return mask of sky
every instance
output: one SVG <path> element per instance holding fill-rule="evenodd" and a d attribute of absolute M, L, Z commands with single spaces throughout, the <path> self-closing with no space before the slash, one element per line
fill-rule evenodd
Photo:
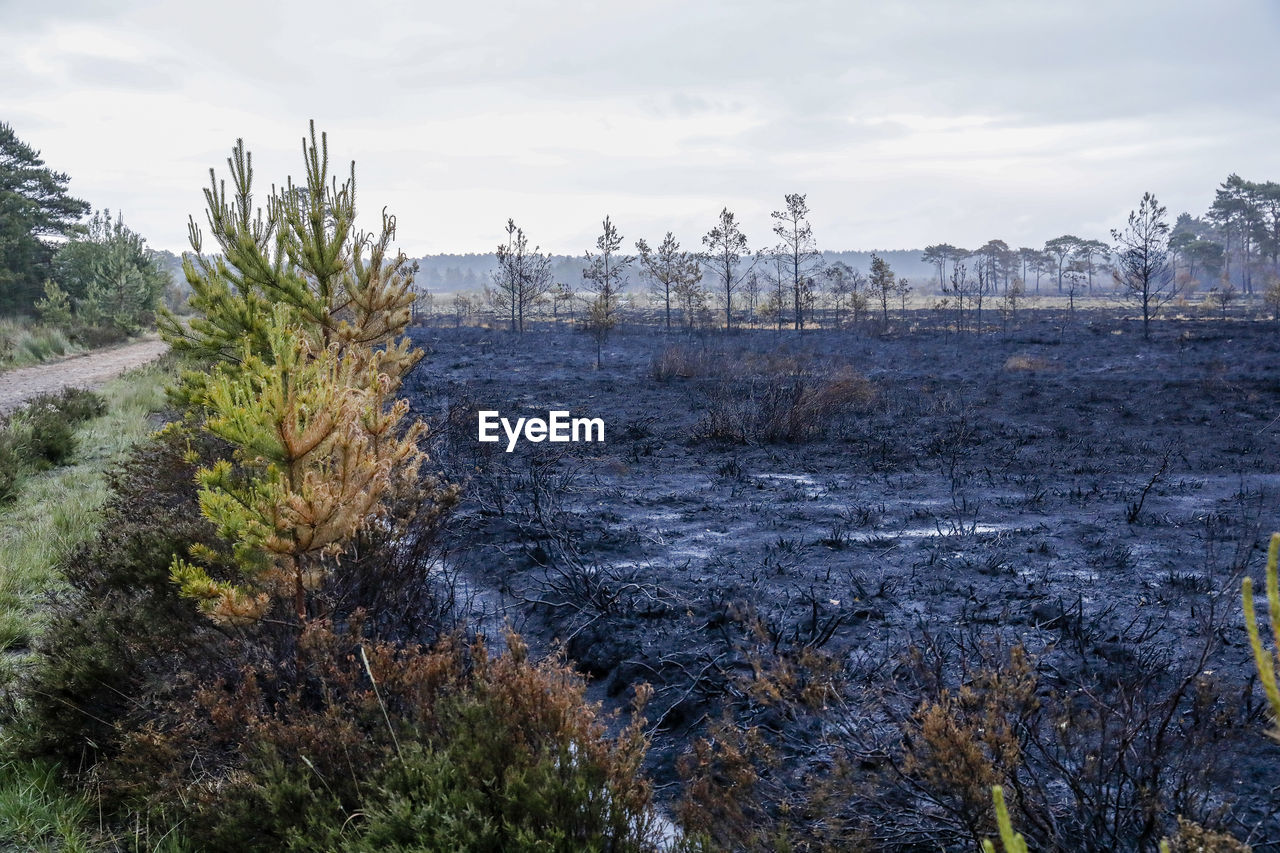
<path fill-rule="evenodd" d="M 331 161 L 343 175 L 355 159 L 358 205 L 370 226 L 384 206 L 398 218 L 398 245 L 409 255 L 493 251 L 511 217 L 543 251 L 577 255 L 593 245 L 607 214 L 627 240 L 659 241 L 667 230 L 694 249 L 724 207 L 735 213 L 753 247 L 772 245 L 770 211 L 783 208 L 785 193 L 805 193 L 817 244 L 826 249 L 906 249 L 944 242 L 971 248 L 997 237 L 1015 246 L 1037 246 L 1065 232 L 1105 240 L 1149 190 L 1174 214 L 1207 210 L 1216 186 L 1232 171 L 1252 180 L 1280 180 L 1280 3 L 1276 0 L 1073 0 L 998 0 L 651 2 L 242 2 L 205 3 L 0 0 L 0 117 L 70 181 L 73 195 L 118 212 L 157 249 L 187 249 L 187 216 L 203 221 L 203 190 L 238 138 L 244 137 L 262 193 L 302 171 L 301 141 L 311 118 L 328 134 Z"/>

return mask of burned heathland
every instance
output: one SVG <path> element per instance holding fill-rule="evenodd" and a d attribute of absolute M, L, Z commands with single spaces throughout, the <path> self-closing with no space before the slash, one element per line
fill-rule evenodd
<path fill-rule="evenodd" d="M 412 335 L 429 354 L 405 385 L 416 413 L 432 424 L 432 463 L 464 494 L 446 536 L 449 565 L 473 629 L 493 636 L 507 623 L 543 652 L 561 650 L 607 706 L 626 707 L 639 685 L 648 685 L 649 767 L 663 803 L 685 824 L 729 848 L 757 849 L 774 837 L 888 849 L 971 849 L 992 832 L 992 785 L 1003 785 L 1016 825 L 1037 850 L 1146 849 L 1175 829 L 1173 814 L 1257 843 L 1277 837 L 1275 747 L 1259 736 L 1267 718 L 1240 612 L 1240 580 L 1263 567 L 1265 538 L 1277 525 L 1277 337 L 1271 323 L 1169 318 L 1156 323 L 1145 342 L 1142 322 L 1107 309 L 1029 313 L 1014 329 L 965 335 L 916 311 L 886 331 L 744 329 L 734 334 L 671 333 L 638 324 L 613 333 L 597 370 L 594 343 L 568 328 L 546 326 L 519 337 L 481 328 L 418 327 Z M 513 451 L 475 441 L 478 411 L 536 414 L 553 408 L 605 419 L 605 444 L 521 444 Z"/>

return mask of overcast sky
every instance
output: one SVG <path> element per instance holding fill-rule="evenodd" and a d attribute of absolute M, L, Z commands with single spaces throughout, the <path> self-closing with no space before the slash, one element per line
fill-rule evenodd
<path fill-rule="evenodd" d="M 221 166 L 236 137 L 246 138 L 263 189 L 301 171 L 300 140 L 310 117 L 328 132 L 334 162 L 357 161 L 358 199 L 367 215 L 386 205 L 399 219 L 399 244 L 409 254 L 492 251 L 510 216 L 545 250 L 577 254 L 590 245 L 608 213 L 627 239 L 659 240 L 666 229 L 694 248 L 725 205 L 737 213 L 753 246 L 771 243 L 768 216 L 788 192 L 806 193 L 818 243 L 828 249 L 914 248 L 941 241 L 973 248 L 991 238 L 1034 246 L 1065 232 L 1103 239 L 1149 189 L 1171 210 L 1202 213 L 1227 173 L 1280 181 L 1280 3 L 1275 0 L 1029 2 L 1025 0 L 782 2 L 506 2 L 455 0 L 449 3 L 93 2 L 0 1 L 0 116 L 53 167 L 70 174 L 73 194 L 118 211 L 157 248 L 184 249 L 188 213 L 201 220 L 208 167 Z"/>

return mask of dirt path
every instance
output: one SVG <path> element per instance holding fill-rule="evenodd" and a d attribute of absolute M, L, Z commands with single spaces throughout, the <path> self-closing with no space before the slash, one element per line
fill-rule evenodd
<path fill-rule="evenodd" d="M 148 339 L 104 350 L 98 350 L 55 362 L 14 369 L 0 373 L 0 414 L 10 412 L 26 400 L 43 393 L 56 392 L 70 386 L 86 388 L 98 386 L 127 370 L 147 363 L 157 358 L 167 350 L 167 344 L 160 340 Z"/>

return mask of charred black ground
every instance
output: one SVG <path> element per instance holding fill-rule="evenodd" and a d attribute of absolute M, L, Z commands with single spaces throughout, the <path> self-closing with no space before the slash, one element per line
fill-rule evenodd
<path fill-rule="evenodd" d="M 1240 578 L 1261 571 L 1266 535 L 1280 527 L 1280 331 L 1271 322 L 1162 321 L 1148 343 L 1138 326 L 1108 313 L 1080 314 L 1069 324 L 1047 315 L 1008 333 L 958 336 L 923 327 L 886 334 L 755 330 L 700 336 L 629 327 L 612 336 L 597 371 L 593 341 L 568 329 L 536 329 L 521 336 L 485 329 L 417 328 L 414 341 L 429 353 L 406 386 L 414 409 L 434 425 L 433 466 L 467 487 L 448 559 L 479 618 L 508 621 L 545 649 L 558 639 L 607 705 L 625 706 L 637 682 L 654 684 L 652 767 L 660 784 L 674 781 L 674 758 L 727 709 L 742 709 L 740 685 L 754 677 L 750 646 L 779 654 L 819 648 L 843 667 L 845 726 L 868 773 L 891 762 L 902 732 L 892 724 L 921 699 L 907 670 L 932 670 L 939 681 L 958 683 L 981 650 L 1023 644 L 1033 657 L 1043 694 L 1101 696 L 1124 715 L 1165 713 L 1155 698 L 1187 686 L 1171 706 L 1170 744 L 1152 760 L 1170 762 L 1165 779 L 1196 765 L 1214 793 L 1186 797 L 1193 808 L 1264 850 L 1280 836 L 1273 789 L 1280 781 L 1280 749 L 1267 741 L 1239 604 Z M 514 417 L 561 409 L 606 420 L 605 445 L 520 445 L 513 454 L 475 440 L 478 408 Z M 750 721 L 784 734 L 794 762 L 820 760 L 833 728 L 819 717 L 772 719 L 757 706 Z"/>

